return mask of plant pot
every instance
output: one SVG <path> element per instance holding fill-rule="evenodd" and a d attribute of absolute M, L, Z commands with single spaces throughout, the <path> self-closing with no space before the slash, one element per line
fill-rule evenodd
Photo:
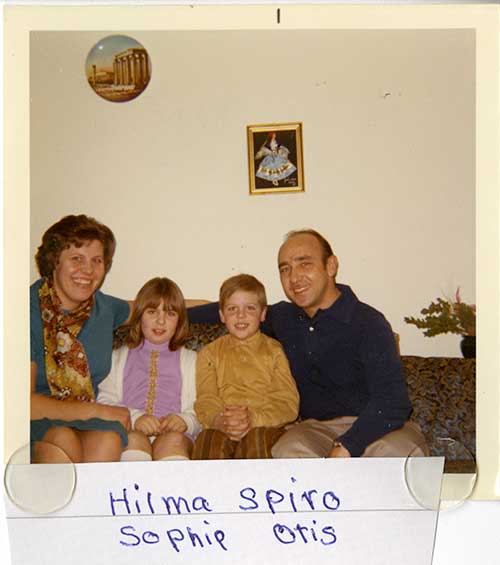
<path fill-rule="evenodd" d="M 476 336 L 471 336 L 467 335 L 462 337 L 460 344 L 461 351 L 464 358 L 476 358 Z"/>

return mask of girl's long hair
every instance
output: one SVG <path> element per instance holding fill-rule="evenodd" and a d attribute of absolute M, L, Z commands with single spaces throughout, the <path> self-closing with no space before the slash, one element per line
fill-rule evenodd
<path fill-rule="evenodd" d="M 151 308 L 157 308 L 163 299 L 164 308 L 174 310 L 178 315 L 178 323 L 174 334 L 169 343 L 169 350 L 174 351 L 181 347 L 186 341 L 188 333 L 188 322 L 184 298 L 182 292 L 175 282 L 165 277 L 156 277 L 145 283 L 138 293 L 134 304 L 134 308 L 129 322 L 127 325 L 128 332 L 125 338 L 125 344 L 130 348 L 134 348 L 143 343 L 144 337 L 141 328 L 141 318 L 146 309 Z"/>

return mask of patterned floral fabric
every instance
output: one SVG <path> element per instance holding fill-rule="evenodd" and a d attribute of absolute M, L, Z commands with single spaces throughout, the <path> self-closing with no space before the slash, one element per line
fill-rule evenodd
<path fill-rule="evenodd" d="M 62 311 L 61 302 L 49 278 L 39 287 L 39 296 L 42 318 L 45 353 L 45 364 L 47 379 L 52 396 L 61 400 L 70 399 L 85 401 L 93 401 L 95 397 L 85 351 L 77 337 L 83 325 L 89 317 L 93 304 L 93 296 L 81 304 L 74 310 L 67 312 Z"/>
<path fill-rule="evenodd" d="M 443 449 L 447 448 L 447 456 L 454 458 L 449 452 L 450 447 L 456 451 L 455 457 L 462 460 L 463 456 L 457 447 L 452 447 L 450 440 L 454 440 L 464 446 L 475 459 L 476 452 L 475 423 L 475 398 L 476 360 L 459 358 L 402 356 L 402 360 L 407 381 L 410 398 L 414 408 L 411 419 L 418 422 L 427 440 L 432 455 L 444 455 Z"/>
<path fill-rule="evenodd" d="M 410 397 L 414 408 L 411 419 L 419 424 L 427 440 L 432 455 L 444 455 L 443 448 L 447 449 L 447 459 L 464 460 L 463 453 L 458 449 L 449 449 L 454 440 L 465 447 L 475 459 L 476 452 L 475 425 L 475 395 L 476 363 L 474 359 L 434 357 L 401 356 Z M 186 348 L 198 351 L 205 345 L 228 332 L 222 324 L 191 324 Z"/>
<path fill-rule="evenodd" d="M 228 333 L 226 327 L 221 324 L 190 324 L 189 329 L 188 339 L 185 345 L 186 348 L 194 350 L 198 352 L 206 345 L 219 337 Z"/>

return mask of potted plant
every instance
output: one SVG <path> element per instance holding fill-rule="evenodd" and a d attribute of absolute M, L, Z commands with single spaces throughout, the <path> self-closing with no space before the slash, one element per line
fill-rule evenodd
<path fill-rule="evenodd" d="M 456 292 L 454 300 L 446 300 L 442 298 L 438 298 L 427 307 L 421 310 L 422 318 L 409 317 L 405 317 L 404 321 L 417 327 L 424 330 L 424 335 L 429 337 L 445 333 L 455 333 L 463 336 L 461 343 L 461 350 L 464 357 L 468 358 L 475 357 L 476 315 L 476 305 L 470 305 L 463 302 L 460 296 L 460 287 Z"/>

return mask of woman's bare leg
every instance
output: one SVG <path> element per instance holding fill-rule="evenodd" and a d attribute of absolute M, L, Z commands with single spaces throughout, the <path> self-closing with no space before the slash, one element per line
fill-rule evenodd
<path fill-rule="evenodd" d="M 77 431 L 71 428 L 62 426 L 56 426 L 49 429 L 41 441 L 35 443 L 32 463 L 79 463 L 83 461 L 83 450 L 81 440 Z"/>
<path fill-rule="evenodd" d="M 119 461 L 121 456 L 122 448 L 120 436 L 117 432 L 109 431 L 99 431 L 79 431 L 78 434 L 80 435 L 83 453 L 83 462 L 110 462 Z"/>

